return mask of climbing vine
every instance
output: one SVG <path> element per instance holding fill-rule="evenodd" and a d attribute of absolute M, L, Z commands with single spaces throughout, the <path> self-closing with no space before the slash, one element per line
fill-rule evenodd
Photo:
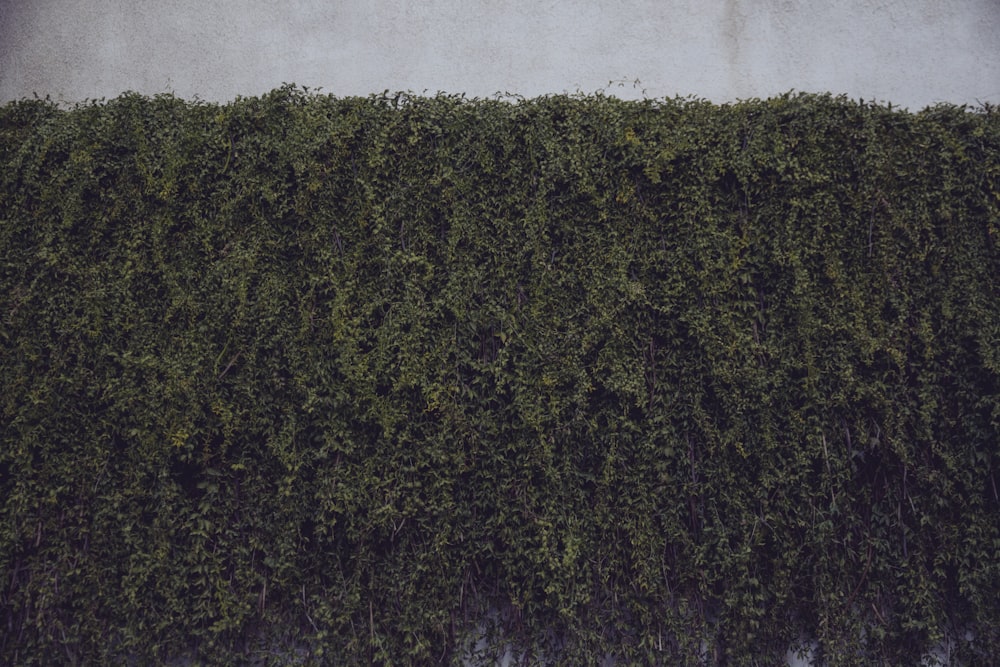
<path fill-rule="evenodd" d="M 824 664 L 913 664 L 938 644 L 970 664 L 1000 653 L 1000 293 L 1000 122 L 995 110 L 940 106 L 913 113 L 826 96 L 799 95 L 721 105 L 690 99 L 627 102 L 601 96 L 471 100 L 458 96 L 337 98 L 290 87 L 221 105 L 131 94 L 66 110 L 37 99 L 0 106 L 0 659 L 10 664 L 143 663 L 185 655 L 211 662 L 454 664 L 513 650 L 527 662 L 581 664 L 608 653 L 626 664 L 772 664 L 800 644 Z"/>

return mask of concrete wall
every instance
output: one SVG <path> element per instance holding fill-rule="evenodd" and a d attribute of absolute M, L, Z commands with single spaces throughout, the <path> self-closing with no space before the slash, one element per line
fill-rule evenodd
<path fill-rule="evenodd" d="M 531 96 L 548 93 L 604 90 L 624 98 L 693 95 L 719 101 L 775 95 L 790 90 L 842 93 L 917 109 L 941 101 L 957 103 L 1000 102 L 1000 0 L 282 0 L 0 0 L 0 102 L 36 94 L 67 102 L 114 96 L 128 89 L 147 94 L 163 92 L 215 101 L 259 94 L 289 81 L 339 95 L 365 95 L 387 89 L 434 93 L 440 90 L 483 97 L 506 91 Z"/>
<path fill-rule="evenodd" d="M 281 0 L 0 0 L 0 103 L 37 94 L 65 102 L 116 96 L 127 89 L 147 94 L 166 92 L 214 101 L 259 94 L 289 81 L 344 96 L 397 90 L 462 92 L 479 97 L 508 92 L 531 96 L 548 93 L 604 90 L 624 98 L 694 95 L 718 101 L 770 96 L 791 90 L 841 93 L 917 109 L 936 102 L 1000 104 L 1000 0 Z M 789 665 L 808 664 L 789 656 Z"/>

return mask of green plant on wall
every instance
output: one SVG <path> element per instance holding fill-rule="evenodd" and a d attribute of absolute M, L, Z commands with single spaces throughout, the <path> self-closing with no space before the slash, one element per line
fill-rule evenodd
<path fill-rule="evenodd" d="M 911 664 L 944 639 L 970 664 L 1000 652 L 1000 450 L 1000 301 L 994 284 L 1000 268 L 1000 126 L 995 110 L 937 107 L 913 114 L 831 97 L 798 95 L 719 106 L 696 100 L 626 102 L 600 96 L 497 100 L 391 95 L 340 99 L 287 87 L 220 106 L 138 94 L 64 110 L 36 100 L 0 107 L 0 387 L 0 657 L 11 664 L 156 662 L 184 654 L 210 662 L 291 660 L 274 647 L 299 647 L 301 660 L 323 663 L 459 663 L 487 629 L 486 656 L 516 645 L 527 661 L 578 664 L 609 653 L 627 664 L 759 664 L 777 661 L 795 642 L 812 641 L 825 664 Z"/>

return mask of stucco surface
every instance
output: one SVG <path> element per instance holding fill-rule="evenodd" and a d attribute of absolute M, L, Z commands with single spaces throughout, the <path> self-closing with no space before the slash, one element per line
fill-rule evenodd
<path fill-rule="evenodd" d="M 215 101 L 259 94 L 288 81 L 343 96 L 402 90 L 431 94 L 440 91 L 483 97 L 508 92 L 531 97 L 547 93 L 604 91 L 624 98 L 692 95 L 719 101 L 769 96 L 792 90 L 842 94 L 916 109 L 932 103 L 1000 103 L 1000 0 L 573 0 L 74 0 L 0 0 L 0 102 L 36 94 L 67 102 L 114 96 L 128 89 L 151 95 L 163 92 Z"/>

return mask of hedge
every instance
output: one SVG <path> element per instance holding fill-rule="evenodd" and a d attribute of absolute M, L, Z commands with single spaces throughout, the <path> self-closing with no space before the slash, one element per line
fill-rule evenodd
<path fill-rule="evenodd" d="M 528 664 L 587 664 L 606 654 L 625 664 L 765 665 L 780 662 L 789 646 L 812 646 L 816 665 L 911 664 L 943 642 L 959 664 L 983 664 L 1000 652 L 1000 117 L 995 108 L 932 107 L 916 113 L 831 96 L 797 95 L 719 105 L 696 99 L 626 101 L 600 96 L 476 99 L 401 94 L 342 99 L 286 85 L 263 96 L 219 104 L 131 94 L 65 109 L 37 98 L 0 106 L 0 662 L 10 664 L 145 664 L 183 657 L 208 663 L 451 664 L 513 650 Z"/>

